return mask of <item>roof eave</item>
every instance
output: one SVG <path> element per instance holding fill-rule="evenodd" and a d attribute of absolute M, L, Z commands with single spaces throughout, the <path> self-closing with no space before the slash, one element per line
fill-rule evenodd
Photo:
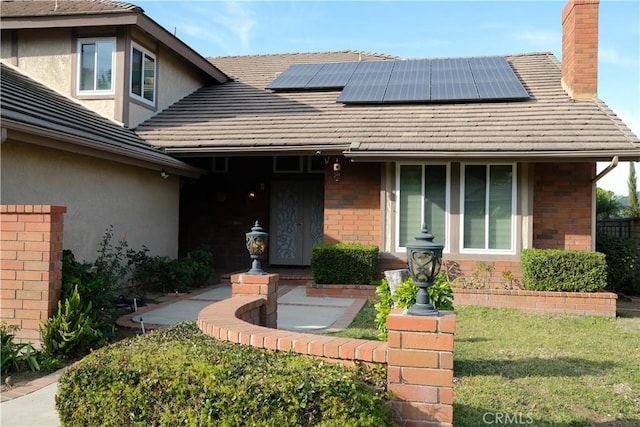
<path fill-rule="evenodd" d="M 51 130 L 3 118 L 2 123 L 2 142 L 9 140 L 15 140 L 41 146 L 90 156 L 102 159 L 158 171 L 163 169 L 170 174 L 193 178 L 197 178 L 208 172 L 190 165 L 161 152 L 144 152 L 128 150 L 124 147 L 110 146 L 98 142 Z"/>
<path fill-rule="evenodd" d="M 579 151 L 495 151 L 491 152 L 483 151 L 468 151 L 462 152 L 440 151 L 359 151 L 346 150 L 343 154 L 353 161 L 389 161 L 425 159 L 487 160 L 489 159 L 512 160 L 518 161 L 525 160 L 529 162 L 566 161 L 610 161 L 612 157 L 618 156 L 620 160 L 633 161 L 640 161 L 640 147 L 636 149 L 625 150 Z"/>
<path fill-rule="evenodd" d="M 310 155 L 314 154 L 321 155 L 339 155 L 348 149 L 349 145 L 328 145 L 316 144 L 318 145 L 292 146 L 213 146 L 167 147 L 163 149 L 166 153 L 180 157 L 203 156 L 216 155 L 220 156 L 227 155 L 239 156 L 246 155 Z"/>

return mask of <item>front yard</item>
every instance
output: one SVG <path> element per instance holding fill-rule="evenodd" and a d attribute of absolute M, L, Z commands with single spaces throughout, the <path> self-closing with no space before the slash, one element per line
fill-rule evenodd
<path fill-rule="evenodd" d="M 486 425 L 578 426 L 632 427 L 640 425 L 640 318 L 604 318 L 592 316 L 573 316 L 524 313 L 516 310 L 464 307 L 457 309 L 457 326 L 454 359 L 454 426 L 459 427 L 472 427 Z M 360 329 L 367 323 L 371 326 L 368 335 L 375 334 L 373 319 L 376 311 L 366 308 L 355 321 Z"/>

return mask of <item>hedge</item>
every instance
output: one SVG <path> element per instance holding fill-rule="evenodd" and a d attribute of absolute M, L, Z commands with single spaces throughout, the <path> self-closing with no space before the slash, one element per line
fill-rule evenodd
<path fill-rule="evenodd" d="M 606 287 L 606 267 L 605 257 L 602 253 L 581 251 L 545 249 L 524 249 L 521 255 L 521 266 L 523 286 L 526 290 L 552 291 L 597 292 Z"/>
<path fill-rule="evenodd" d="M 596 238 L 596 250 L 605 254 L 607 266 L 607 286 L 611 291 L 635 294 L 640 295 L 640 283 L 637 283 L 635 276 L 638 263 L 639 248 L 635 241 L 628 238 L 611 236 L 603 234 L 598 234 Z"/>
<path fill-rule="evenodd" d="M 218 341 L 201 333 L 194 322 L 186 322 L 153 333 L 119 342 L 94 352 L 71 367 L 60 377 L 56 407 L 63 425 L 216 426 L 273 426 L 284 425 L 357 426 L 390 425 L 390 415 L 384 391 L 364 381 L 365 376 L 376 376 L 374 371 L 357 370 L 291 353 L 269 351 Z M 381 385 L 383 374 L 378 374 L 377 386 Z"/>
<path fill-rule="evenodd" d="M 313 247 L 311 261 L 311 268 L 314 282 L 320 284 L 370 284 L 375 278 L 377 267 L 379 250 L 377 246 L 370 245 L 337 243 L 339 244 L 321 244 Z"/>

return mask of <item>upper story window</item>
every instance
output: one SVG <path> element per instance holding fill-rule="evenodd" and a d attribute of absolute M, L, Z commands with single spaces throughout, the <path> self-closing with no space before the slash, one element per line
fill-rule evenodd
<path fill-rule="evenodd" d="M 87 95 L 91 95 L 114 94 L 115 82 L 115 56 L 116 38 L 91 38 L 89 39 L 78 39 L 78 46 L 79 59 L 78 64 L 78 85 L 77 90 L 78 94 Z"/>
<path fill-rule="evenodd" d="M 516 191 L 516 164 L 467 164 L 462 166 L 462 179 L 461 204 L 463 212 L 461 247 L 463 252 L 479 252 L 488 253 L 495 252 L 510 253 L 514 251 Z"/>
<path fill-rule="evenodd" d="M 154 105 L 156 92 L 156 59 L 155 55 L 142 47 L 134 43 L 131 52 L 131 93 L 132 97 L 141 101 L 147 104 Z"/>

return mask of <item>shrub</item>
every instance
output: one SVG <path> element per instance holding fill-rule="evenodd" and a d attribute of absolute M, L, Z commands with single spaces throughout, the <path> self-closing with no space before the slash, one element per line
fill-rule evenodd
<path fill-rule="evenodd" d="M 65 299 L 63 303 L 58 301 L 58 309 L 54 316 L 41 323 L 40 329 L 43 349 L 47 354 L 54 356 L 58 355 L 63 357 L 80 355 L 88 352 L 90 348 L 103 344 L 104 340 L 93 314 L 91 302 L 84 304 L 81 299 L 76 285 L 71 296 Z"/>
<path fill-rule="evenodd" d="M 605 254 L 607 266 L 607 288 L 615 292 L 622 292 L 636 294 L 640 294 L 640 284 L 635 283 L 635 273 L 638 261 L 638 246 L 634 240 L 621 237 L 616 237 L 603 234 L 598 234 L 596 240 L 596 250 Z"/>
<path fill-rule="evenodd" d="M 394 306 L 398 308 L 410 308 L 416 301 L 418 287 L 414 285 L 412 278 L 407 278 L 396 290 L 391 296 L 390 288 L 386 279 L 383 279 L 376 289 L 376 294 L 380 297 L 380 301 L 374 305 L 377 313 L 375 318 L 376 326 L 379 332 L 379 340 L 387 341 L 387 333 L 386 320 L 391 310 Z M 440 272 L 432 286 L 428 288 L 430 302 L 437 310 L 453 310 L 453 294 L 451 285 L 447 280 L 447 276 L 445 272 Z"/>
<path fill-rule="evenodd" d="M 201 333 L 192 321 L 114 344 L 94 352 L 71 367 L 60 377 L 56 405 L 63 425 L 106 425 L 269 426 L 284 425 L 365 426 L 391 424 L 384 394 L 362 380 L 362 374 L 353 369 L 290 353 L 275 352 L 218 341 Z"/>
<path fill-rule="evenodd" d="M 62 367 L 62 362 L 55 357 L 51 357 L 44 352 L 35 349 L 31 343 L 14 343 L 15 333 L 18 329 L 14 324 L 10 326 L 3 322 L 0 322 L 0 342 L 1 346 L 0 351 L 1 373 L 4 374 L 8 372 L 22 372 L 27 370 L 51 372 Z"/>
<path fill-rule="evenodd" d="M 375 279 L 379 250 L 377 246 L 357 244 L 349 244 L 339 243 L 337 244 L 322 244 L 314 246 L 312 251 L 311 266 L 314 281 L 319 284 L 369 284 Z"/>
<path fill-rule="evenodd" d="M 606 264 L 604 254 L 595 252 L 543 249 L 526 249 L 522 252 L 521 259 L 522 280 L 524 288 L 528 290 L 550 291 L 596 292 L 606 287 Z"/>

